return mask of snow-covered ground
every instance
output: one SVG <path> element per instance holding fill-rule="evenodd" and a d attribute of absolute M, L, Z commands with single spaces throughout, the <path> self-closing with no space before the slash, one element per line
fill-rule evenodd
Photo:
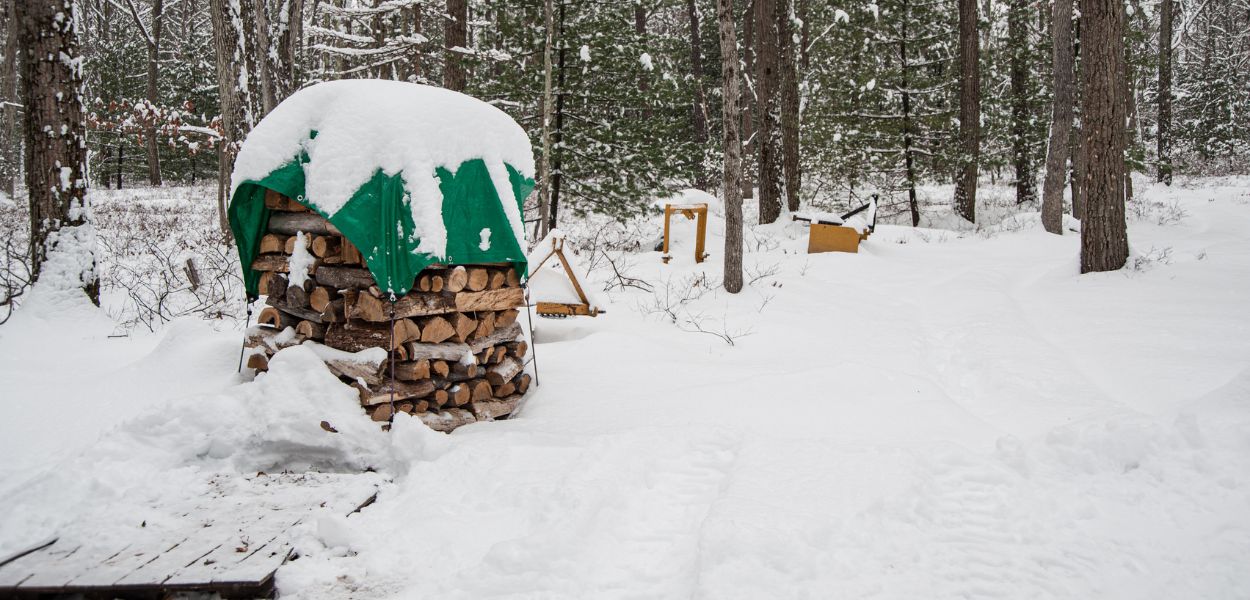
<path fill-rule="evenodd" d="M 445 437 L 402 417 L 390 434 L 379 433 L 306 349 L 285 350 L 256 382 L 236 374 L 239 334 L 234 321 L 184 321 L 118 339 L 116 322 L 84 306 L 40 306 L 36 295 L 0 332 L 0 556 L 51 536 L 106 540 L 133 535 L 136 526 L 178 528 L 177 514 L 207 491 L 247 489 L 259 471 L 334 471 L 344 487 L 381 485 L 377 502 L 349 518 L 328 510 L 298 530 L 301 557 L 278 572 L 283 598 L 523 597 L 528 598 L 859 598 L 1247 598 L 1250 590 L 1250 179 L 1188 180 L 1171 189 L 1140 184 L 1130 218 L 1131 266 L 1119 272 L 1077 276 L 1078 236 L 1042 233 L 1035 214 L 1010 215 L 993 225 L 965 232 L 882 225 L 857 254 L 805 254 L 806 230 L 794 222 L 755 227 L 746 233 L 746 289 L 734 297 L 720 289 L 723 223 L 714 207 L 706 263 L 693 264 L 692 224 L 679 223 L 670 265 L 649 249 L 660 220 L 617 225 L 593 222 L 567 227 L 571 244 L 601 242 L 579 257 L 609 306 L 601 317 L 535 321 L 539 384 L 515 420 L 471 425 Z M 1008 215 L 1000 204 L 981 213 Z M 319 428 L 326 418 L 340 433 Z"/>

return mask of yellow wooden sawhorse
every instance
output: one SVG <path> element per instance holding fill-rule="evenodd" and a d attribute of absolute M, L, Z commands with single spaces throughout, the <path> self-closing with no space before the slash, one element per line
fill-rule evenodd
<path fill-rule="evenodd" d="M 680 214 L 687 218 L 696 220 L 696 236 L 695 259 L 696 263 L 701 263 L 708 256 L 704 253 L 706 232 L 708 205 L 705 203 L 695 203 L 691 204 L 666 204 L 664 211 L 664 227 L 662 251 L 662 259 L 666 264 L 672 258 L 669 254 L 670 242 L 670 222 L 673 214 Z"/>

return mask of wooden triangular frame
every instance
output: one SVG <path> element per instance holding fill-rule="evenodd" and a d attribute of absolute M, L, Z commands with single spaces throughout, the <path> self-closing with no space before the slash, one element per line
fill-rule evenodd
<path fill-rule="evenodd" d="M 536 310 L 540 316 L 556 317 L 579 316 L 588 316 L 595 317 L 601 312 L 605 312 L 596 307 L 592 308 L 578 278 L 576 273 L 563 253 L 564 238 L 553 236 L 551 240 L 552 248 L 537 265 L 529 265 L 530 273 L 537 273 L 553 255 L 558 258 L 577 295 L 582 304 L 546 302 L 536 301 Z"/>

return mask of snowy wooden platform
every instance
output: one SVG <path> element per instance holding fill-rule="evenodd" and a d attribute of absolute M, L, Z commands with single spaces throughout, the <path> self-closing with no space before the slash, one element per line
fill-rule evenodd
<path fill-rule="evenodd" d="M 94 539 L 88 526 L 68 536 L 44 542 L 9 557 L 0 557 L 0 599 L 69 594 L 113 598 L 159 598 L 174 592 L 214 592 L 225 598 L 269 598 L 274 594 L 274 573 L 293 553 L 290 530 L 324 507 L 345 515 L 371 503 L 377 490 L 374 484 L 347 476 L 311 474 L 272 477 L 255 490 L 250 480 L 240 492 L 237 480 L 228 494 L 206 498 L 190 510 L 173 515 L 152 533 L 144 520 L 132 536 Z"/>

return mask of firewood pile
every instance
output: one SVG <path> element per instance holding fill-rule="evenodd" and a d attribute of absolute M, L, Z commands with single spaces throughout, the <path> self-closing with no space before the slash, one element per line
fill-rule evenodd
<path fill-rule="evenodd" d="M 416 416 L 432 428 L 445 432 L 472 422 L 509 416 L 530 386 L 531 376 L 523 372 L 528 347 L 517 319 L 525 301 L 518 276 L 510 265 L 432 265 L 420 273 L 410 292 L 391 303 L 390 295 L 378 288 L 359 251 L 327 220 L 296 202 L 273 192 L 266 195 L 266 206 L 273 211 L 253 269 L 261 272 L 259 293 L 266 296 L 266 305 L 248 336 L 248 367 L 264 371 L 275 351 L 312 340 L 332 349 L 318 352 L 330 370 L 359 391 L 360 402 L 374 421 L 386 422 L 398 411 Z"/>

